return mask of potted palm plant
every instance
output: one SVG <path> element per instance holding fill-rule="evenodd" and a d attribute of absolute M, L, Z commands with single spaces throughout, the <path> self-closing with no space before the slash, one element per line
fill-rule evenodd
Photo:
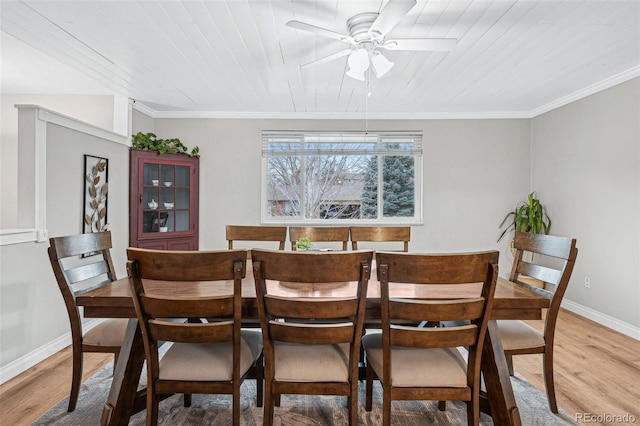
<path fill-rule="evenodd" d="M 507 214 L 498 228 L 504 228 L 497 241 L 499 242 L 509 231 L 516 231 L 549 234 L 551 226 L 551 220 L 546 211 L 545 207 L 535 196 L 535 192 L 528 194 L 528 200 L 519 202 L 512 211 Z"/>

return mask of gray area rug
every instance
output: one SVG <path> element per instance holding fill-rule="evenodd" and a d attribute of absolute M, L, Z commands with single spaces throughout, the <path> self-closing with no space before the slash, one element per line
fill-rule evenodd
<path fill-rule="evenodd" d="M 282 395 L 281 406 L 275 409 L 275 425 L 292 426 L 347 425 L 346 397 Z M 82 385 L 76 411 L 67 414 L 68 397 L 64 399 L 37 421 L 34 425 L 99 425 L 103 405 L 106 400 L 111 382 L 112 364 L 99 371 Z M 179 394 L 160 402 L 159 425 L 203 425 L 226 426 L 231 425 L 231 397 L 224 395 L 193 395 L 192 406 L 186 409 Z M 392 424 L 405 426 L 440 425 L 467 425 L 466 408 L 462 402 L 447 402 L 446 412 L 438 411 L 436 401 L 398 401 L 392 403 Z M 573 424 L 566 412 L 557 417 L 549 411 L 546 396 L 520 377 L 513 377 L 512 383 L 524 426 L 540 426 Z M 241 424 L 246 425 L 262 425 L 263 409 L 256 407 L 256 380 L 246 380 L 241 387 Z M 382 424 L 381 389 L 377 381 L 373 395 L 373 411 L 367 412 L 364 408 L 364 382 L 360 382 L 359 425 L 378 425 Z M 145 410 L 132 417 L 130 425 L 145 425 Z M 481 425 L 493 425 L 491 417 L 481 414 Z"/>

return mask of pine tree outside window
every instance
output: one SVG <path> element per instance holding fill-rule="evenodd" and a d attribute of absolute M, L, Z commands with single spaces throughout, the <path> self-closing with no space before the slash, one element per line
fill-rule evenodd
<path fill-rule="evenodd" d="M 377 132 L 373 133 L 351 132 L 311 132 L 263 131 L 262 138 L 263 172 L 262 177 L 262 223 L 357 224 L 374 223 L 397 224 L 421 224 L 421 171 L 422 159 L 421 132 Z"/>

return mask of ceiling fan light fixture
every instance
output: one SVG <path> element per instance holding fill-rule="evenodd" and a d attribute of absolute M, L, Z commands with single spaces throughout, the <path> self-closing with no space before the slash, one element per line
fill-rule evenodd
<path fill-rule="evenodd" d="M 368 52 L 364 49 L 357 49 L 349 55 L 347 62 L 349 69 L 346 74 L 348 76 L 357 80 L 364 81 L 365 79 L 365 74 L 368 69 L 370 65 Z"/>
<path fill-rule="evenodd" d="M 346 73 L 346 75 L 354 79 L 361 81 L 365 81 L 365 75 L 366 69 L 364 70 L 358 70 L 354 68 L 350 68 Z"/>
<path fill-rule="evenodd" d="M 363 72 L 367 70 L 370 65 L 368 52 L 364 49 L 358 49 L 350 54 L 347 62 L 351 70 L 355 70 L 358 72 Z"/>
<path fill-rule="evenodd" d="M 384 55 L 379 52 L 374 52 L 373 57 L 372 55 L 371 62 L 374 69 L 375 69 L 377 78 L 381 78 L 389 72 L 394 65 L 394 63 L 388 60 Z"/>

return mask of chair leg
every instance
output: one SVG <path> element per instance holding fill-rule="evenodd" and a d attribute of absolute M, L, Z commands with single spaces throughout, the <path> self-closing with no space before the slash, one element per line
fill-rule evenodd
<path fill-rule="evenodd" d="M 267 374 L 267 378 L 265 381 L 264 405 L 263 418 L 263 426 L 273 426 L 274 418 L 274 406 L 275 400 L 274 396 L 272 392 L 272 384 Z"/>
<path fill-rule="evenodd" d="M 438 410 L 441 411 L 446 411 L 446 401 L 442 400 L 444 401 L 438 401 Z"/>
<path fill-rule="evenodd" d="M 348 398 L 349 422 L 349 426 L 358 426 L 358 383 L 356 379 L 352 385 L 351 390 L 351 394 Z"/>
<path fill-rule="evenodd" d="M 391 406 L 391 397 L 390 386 L 386 386 L 385 387 L 383 383 L 383 399 L 382 403 L 383 407 L 383 426 L 390 426 Z"/>
<path fill-rule="evenodd" d="M 234 383 L 233 397 L 232 404 L 232 422 L 233 426 L 239 426 L 240 424 L 240 383 Z"/>
<path fill-rule="evenodd" d="M 147 405 L 146 422 L 147 426 L 156 426 L 158 421 L 158 410 L 159 400 L 157 394 L 155 393 L 155 389 L 150 389 L 148 386 L 147 391 Z"/>
<path fill-rule="evenodd" d="M 370 364 L 367 364 L 366 369 L 365 393 L 366 397 L 365 402 L 365 411 L 372 411 L 372 396 L 373 380 L 374 372 Z"/>
<path fill-rule="evenodd" d="M 467 407 L 467 420 L 468 426 L 479 426 L 479 400 L 477 401 L 469 401 L 466 403 Z"/>
<path fill-rule="evenodd" d="M 264 390 L 264 372 L 263 355 L 262 353 L 256 361 L 256 391 L 257 389 L 256 396 L 257 400 L 256 403 L 257 407 L 263 407 L 264 395 L 263 388 Z"/>
<path fill-rule="evenodd" d="M 509 373 L 510 376 L 514 376 L 513 360 L 513 356 L 511 355 L 506 355 L 505 353 L 505 356 Z"/>
<path fill-rule="evenodd" d="M 82 351 L 81 344 L 74 344 L 72 347 L 72 360 L 73 364 L 72 371 L 72 381 L 68 407 L 67 411 L 71 412 L 75 410 L 79 394 L 80 387 L 82 379 L 83 361 L 83 355 Z"/>
<path fill-rule="evenodd" d="M 545 383 L 549 405 L 551 412 L 557 414 L 558 410 L 556 398 L 555 393 L 554 374 L 553 369 L 553 351 L 551 347 L 547 346 L 545 351 L 543 355 L 543 363 Z"/>
<path fill-rule="evenodd" d="M 190 394 L 184 394 L 183 397 L 183 406 L 186 407 L 191 407 L 192 401 L 192 395 Z"/>

